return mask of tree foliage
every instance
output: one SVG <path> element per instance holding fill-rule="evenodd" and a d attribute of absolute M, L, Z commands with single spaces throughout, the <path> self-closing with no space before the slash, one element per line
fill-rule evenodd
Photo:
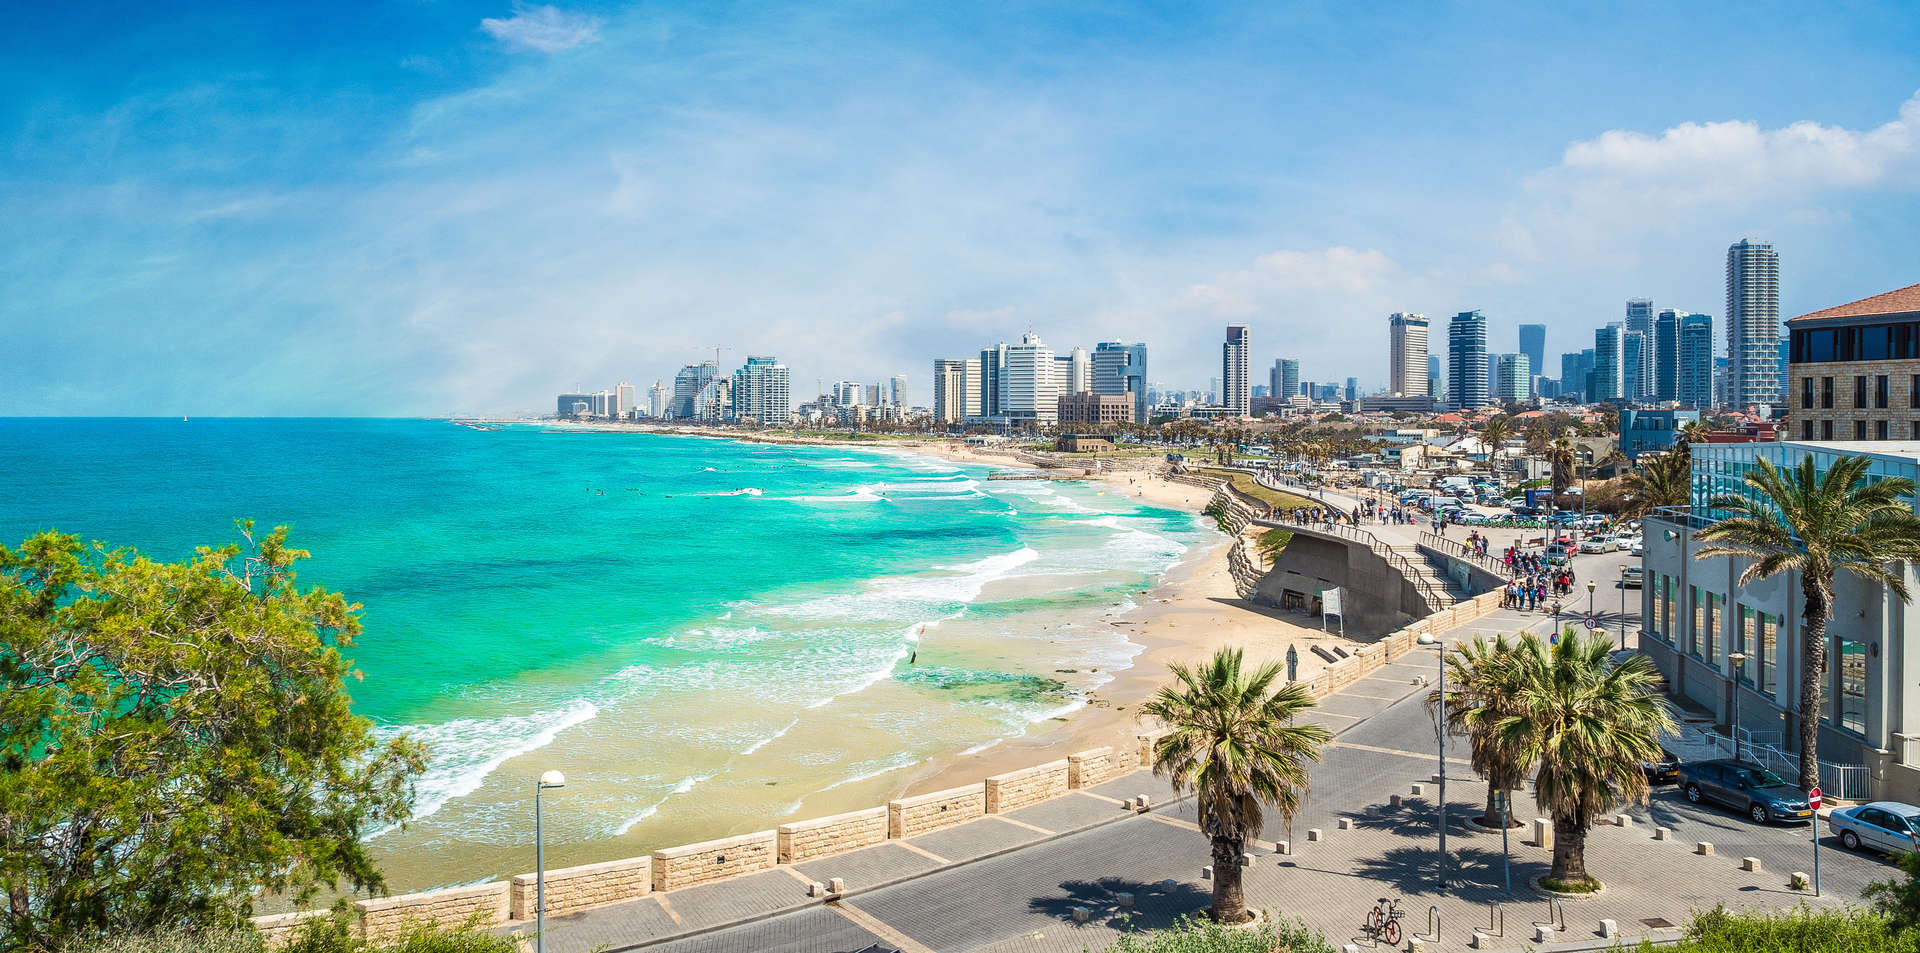
<path fill-rule="evenodd" d="M 1167 929 L 1139 934 L 1127 934 L 1107 949 L 1105 953 L 1333 953 L 1333 947 L 1323 936 L 1298 921 L 1282 921 L 1265 923 L 1256 928 L 1234 928 L 1206 919 L 1181 919 Z"/>
<path fill-rule="evenodd" d="M 380 742 L 370 722 L 351 713 L 342 682 L 354 672 L 341 653 L 359 632 L 358 606 L 320 588 L 298 589 L 293 566 L 308 553 L 287 546 L 284 526 L 260 538 L 243 522 L 244 545 L 199 549 L 196 557 L 171 564 L 49 532 L 0 551 L 0 882 L 4 948 L 38 950 L 111 935 L 238 925 L 262 890 L 310 897 L 321 884 L 377 891 L 383 882 L 361 840 L 369 830 L 405 820 L 426 752 L 407 738 Z"/>

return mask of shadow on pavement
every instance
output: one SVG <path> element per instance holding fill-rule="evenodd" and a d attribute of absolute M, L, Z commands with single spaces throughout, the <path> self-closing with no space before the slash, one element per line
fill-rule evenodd
<path fill-rule="evenodd" d="M 1173 881 L 1147 882 L 1118 877 L 1107 877 L 1096 880 L 1071 880 L 1059 884 L 1066 896 L 1038 897 L 1029 901 L 1029 910 L 1072 923 L 1074 907 L 1082 907 L 1091 910 L 1091 921 L 1122 929 L 1152 930 L 1169 927 L 1180 917 L 1191 915 L 1211 905 L 1211 894 L 1192 885 Z M 1132 910 L 1121 907 L 1118 894 L 1129 893 L 1134 897 Z"/>

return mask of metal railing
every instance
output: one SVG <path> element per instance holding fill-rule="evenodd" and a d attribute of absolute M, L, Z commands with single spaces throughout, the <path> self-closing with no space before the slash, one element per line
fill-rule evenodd
<path fill-rule="evenodd" d="M 1860 801 L 1871 797 L 1871 778 L 1866 765 L 1833 763 L 1822 760 L 1818 762 L 1818 777 L 1823 794 L 1838 799 Z M 1776 732 L 1750 732 L 1740 729 L 1739 756 L 1788 779 L 1797 779 L 1800 769 L 1800 757 L 1781 750 L 1777 743 L 1760 740 L 1764 736 L 1778 737 Z M 1727 757 L 1732 757 L 1735 749 L 1731 737 L 1717 730 L 1704 730 L 1703 734 L 1716 751 L 1725 751 Z"/>
<path fill-rule="evenodd" d="M 1901 743 L 1899 748 L 1900 763 L 1910 767 L 1920 767 L 1920 736 L 1904 736 L 1900 736 Z"/>
<path fill-rule="evenodd" d="M 1254 521 L 1261 525 L 1290 530 L 1303 530 L 1337 536 L 1363 544 L 1394 567 L 1406 581 L 1413 585 L 1427 602 L 1430 612 L 1452 605 L 1456 600 L 1446 591 L 1437 586 L 1425 575 L 1419 572 L 1405 556 L 1369 532 L 1344 522 L 1318 522 L 1296 523 L 1280 520 L 1260 519 Z"/>
<path fill-rule="evenodd" d="M 1501 560 L 1487 554 L 1483 554 L 1470 544 L 1449 539 L 1430 532 L 1422 531 L 1419 537 L 1421 543 L 1450 556 L 1455 556 L 1466 559 L 1478 567 L 1497 576 L 1510 577 L 1512 573 Z"/>

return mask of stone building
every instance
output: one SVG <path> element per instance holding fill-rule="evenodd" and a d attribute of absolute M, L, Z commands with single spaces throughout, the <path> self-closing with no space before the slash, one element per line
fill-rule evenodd
<path fill-rule="evenodd" d="M 1788 435 L 1804 441 L 1861 441 L 1920 440 L 1920 283 L 1897 290 L 1797 317 L 1789 321 L 1790 346 L 1786 402 L 1789 418 Z"/>

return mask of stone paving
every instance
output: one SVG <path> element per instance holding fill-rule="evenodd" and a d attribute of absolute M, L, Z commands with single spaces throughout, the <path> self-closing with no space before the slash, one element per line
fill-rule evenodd
<path fill-rule="evenodd" d="M 1335 943 L 1375 949 L 1359 927 L 1377 897 L 1399 898 L 1408 936 L 1429 934 L 1429 912 L 1439 917 L 1429 950 L 1468 950 L 1473 929 L 1500 928 L 1484 947 L 1498 950 L 1586 948 L 1601 944 L 1600 920 L 1612 918 L 1625 938 L 1664 937 L 1700 908 L 1853 902 L 1867 883 L 1895 873 L 1885 858 L 1848 853 L 1826 841 L 1823 898 L 1787 889 L 1788 873 L 1813 867 L 1808 826 L 1760 827 L 1726 811 L 1689 805 L 1670 786 L 1627 813 L 1630 826 L 1597 826 L 1588 837 L 1588 866 L 1609 887 L 1596 897 L 1551 904 L 1529 884 L 1548 869 L 1551 853 L 1530 843 L 1536 808 L 1524 792 L 1515 798 L 1515 818 L 1528 824 L 1507 834 L 1471 829 L 1487 793 L 1454 747 L 1448 766 L 1448 844 L 1453 887 L 1439 889 L 1437 739 L 1424 699 L 1438 670 L 1437 652 L 1421 648 L 1327 698 L 1319 717 L 1337 736 L 1312 774 L 1311 797 L 1293 824 L 1269 817 L 1245 880 L 1249 903 L 1279 917 L 1300 918 Z M 548 948 L 556 953 L 644 948 L 670 952 L 771 950 L 783 953 L 850 953 L 875 943 L 913 953 L 1070 953 L 1103 949 L 1124 931 L 1155 929 L 1208 905 L 1208 847 L 1195 827 L 1192 803 L 1175 801 L 1167 783 L 1143 771 L 1018 811 L 801 865 L 548 920 Z M 1496 632 L 1549 631 L 1551 615 L 1502 610 L 1447 634 L 1450 641 Z M 805 880 L 846 879 L 845 900 L 826 904 L 805 897 Z M 1142 793 L 1153 799 L 1152 813 L 1131 815 L 1113 801 Z M 1536 926 L 1551 920 L 1557 928 L 1552 943 L 1536 942 Z M 1693 852 L 1697 840 L 1715 845 L 1710 856 Z M 1743 857 L 1758 858 L 1760 871 L 1741 870 Z M 1670 828 L 1672 840 L 1654 840 L 1655 827 Z M 1271 851 L 1283 839 L 1292 853 Z"/>

